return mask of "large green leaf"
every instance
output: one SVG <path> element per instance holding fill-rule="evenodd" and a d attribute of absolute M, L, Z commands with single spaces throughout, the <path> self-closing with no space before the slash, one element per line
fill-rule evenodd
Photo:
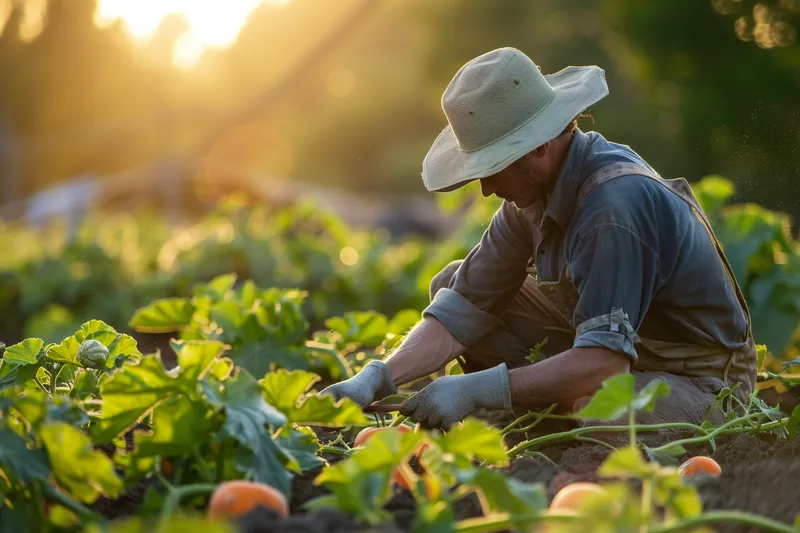
<path fill-rule="evenodd" d="M 286 417 L 264 400 L 260 384 L 244 369 L 238 369 L 233 376 L 222 382 L 211 376 L 203 380 L 203 387 L 208 401 L 219 409 L 224 409 L 225 420 L 221 433 L 223 438 L 230 438 L 238 441 L 242 448 L 236 457 L 237 467 L 248 478 L 268 484 L 289 495 L 291 475 L 285 466 L 299 470 L 299 464 L 281 450 L 272 438 L 270 428 L 276 428 L 287 423 Z"/>
<path fill-rule="evenodd" d="M 126 365 L 119 370 L 109 379 L 102 381 L 100 389 L 103 400 L 102 415 L 92 430 L 93 440 L 97 443 L 107 442 L 126 430 L 142 418 L 158 403 L 173 395 L 185 393 L 196 387 L 196 379 L 184 380 L 179 376 L 173 377 L 167 374 L 160 359 L 157 355 L 144 356 L 137 365 Z"/>
<path fill-rule="evenodd" d="M 466 470 L 460 471 L 458 476 L 459 482 L 475 488 L 477 492 L 485 515 L 493 513 L 508 513 L 516 528 L 520 530 L 529 530 L 533 523 L 520 518 L 526 515 L 530 515 L 532 511 L 546 509 L 548 502 L 544 486 L 540 483 L 526 483 L 507 476 L 497 470 L 481 467 L 477 467 Z"/>
<path fill-rule="evenodd" d="M 286 370 L 279 370 L 267 374 L 262 381 L 265 400 L 285 415 L 288 421 L 299 424 L 305 424 L 340 427 L 340 426 L 366 424 L 367 420 L 360 408 L 352 400 L 345 398 L 336 404 L 330 396 L 307 395 L 308 390 L 319 380 L 318 375 L 300 370 L 290 372 Z"/>
<path fill-rule="evenodd" d="M 434 502 L 424 502 L 417 506 L 415 517 L 412 526 L 411 533 L 448 533 L 454 530 L 456 519 L 452 506 L 445 501 L 436 501 Z"/>
<path fill-rule="evenodd" d="M 340 334 L 345 342 L 354 342 L 366 346 L 378 346 L 383 340 L 386 334 L 390 332 L 389 322 L 386 316 L 380 313 L 373 311 L 366 311 L 364 312 L 349 312 L 340 317 L 332 317 L 325 320 L 325 326 L 330 329 Z"/>
<path fill-rule="evenodd" d="M 29 338 L 6 348 L 2 358 L 7 361 L 22 365 L 32 364 L 37 362 L 40 353 L 44 344 L 43 340 L 36 338 Z"/>
<path fill-rule="evenodd" d="M 410 432 L 402 433 L 400 431 L 388 429 L 378 432 L 369 439 L 365 445 L 354 452 L 350 457 L 324 469 L 314 482 L 323 485 L 331 491 L 331 495 L 318 498 L 306 504 L 308 508 L 333 507 L 351 514 L 363 521 L 374 525 L 392 518 L 383 507 L 391 496 L 390 483 L 393 468 L 411 454 L 423 438 L 423 433 Z"/>
<path fill-rule="evenodd" d="M 214 340 L 190 341 L 177 341 L 173 340 L 169 343 L 176 355 L 181 379 L 187 383 L 202 378 L 209 371 L 212 364 L 221 353 L 225 350 L 226 346 L 222 342 Z"/>
<path fill-rule="evenodd" d="M 218 275 L 206 284 L 199 284 L 193 287 L 192 292 L 193 296 L 208 296 L 217 302 L 225 299 L 233 288 L 237 279 L 237 275 L 233 273 Z"/>
<path fill-rule="evenodd" d="M 618 374 L 604 381 L 602 386 L 593 396 L 584 408 L 575 415 L 581 419 L 604 420 L 614 420 L 620 418 L 631 410 L 652 410 L 658 397 L 669 395 L 669 385 L 664 381 L 657 378 L 648 383 L 637 395 L 635 388 L 635 377 L 631 374 Z"/>
<path fill-rule="evenodd" d="M 325 464 L 325 461 L 316 454 L 323 448 L 313 430 L 305 426 L 294 426 L 281 432 L 278 442 L 281 448 L 289 453 L 298 463 L 302 472 L 306 472 L 319 466 Z"/>
<path fill-rule="evenodd" d="M 112 327 L 100 320 L 92 320 L 83 324 L 79 330 L 72 336 L 66 338 L 58 345 L 51 345 L 46 352 L 47 358 L 53 361 L 81 366 L 77 358 L 78 349 L 83 341 L 91 339 L 96 340 L 108 348 L 109 352 L 107 367 L 113 368 L 118 357 L 130 357 L 137 358 L 141 356 L 135 340 L 128 335 L 119 333 Z"/>
<path fill-rule="evenodd" d="M 259 341 L 246 343 L 240 347 L 232 350 L 228 355 L 238 366 L 244 368 L 254 376 L 262 376 L 276 368 L 285 368 L 291 370 L 306 369 L 308 365 L 305 348 L 288 345 L 271 336 Z"/>
<path fill-rule="evenodd" d="M 473 418 L 467 418 L 460 427 L 455 427 L 438 440 L 440 447 L 444 453 L 450 453 L 457 457 L 462 457 L 470 460 L 475 459 L 494 465 L 503 466 L 508 464 L 507 452 L 500 430 L 479 419 Z"/>
<path fill-rule="evenodd" d="M 39 434 L 47 451 L 54 476 L 61 487 L 83 502 L 92 503 L 101 495 L 113 498 L 118 496 L 124 489 L 122 481 L 115 473 L 111 460 L 100 451 L 93 451 L 89 437 L 78 429 L 62 422 L 54 422 L 43 425 Z"/>
<path fill-rule="evenodd" d="M 154 411 L 151 426 L 152 434 L 137 433 L 135 437 L 137 454 L 141 456 L 172 456 L 191 452 L 200 444 L 206 441 L 210 432 L 214 430 L 215 421 L 210 417 L 208 405 L 202 401 L 193 401 L 184 396 L 175 396 L 160 404 Z"/>
<path fill-rule="evenodd" d="M 190 299 L 182 298 L 165 298 L 157 300 L 149 305 L 137 310 L 129 322 L 129 326 L 136 331 L 151 333 L 157 333 L 178 331 L 190 325 L 196 308 Z"/>
<path fill-rule="evenodd" d="M 42 450 L 28 448 L 23 438 L 8 428 L 0 428 L 0 465 L 4 471 L 12 475 L 25 484 L 38 480 L 45 481 L 49 478 L 50 470 L 47 454 Z"/>

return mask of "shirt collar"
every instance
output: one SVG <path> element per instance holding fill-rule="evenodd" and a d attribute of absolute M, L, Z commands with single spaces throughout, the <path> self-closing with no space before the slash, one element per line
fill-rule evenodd
<path fill-rule="evenodd" d="M 576 129 L 565 160 L 558 174 L 555 185 L 548 201 L 544 215 L 545 219 L 549 217 L 558 224 L 562 231 L 566 232 L 572 220 L 580 187 L 586 179 L 582 172 L 586 156 L 591 143 L 591 138 L 580 130 Z"/>

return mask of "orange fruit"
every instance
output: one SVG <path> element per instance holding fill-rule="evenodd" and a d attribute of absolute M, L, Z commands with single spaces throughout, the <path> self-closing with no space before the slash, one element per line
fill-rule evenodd
<path fill-rule="evenodd" d="M 284 495 L 272 487 L 266 484 L 241 480 L 223 482 L 217 488 L 212 495 L 208 505 L 208 517 L 213 518 L 230 519 L 240 517 L 259 505 L 275 510 L 281 517 L 286 517 L 289 513 L 288 503 Z"/>
<path fill-rule="evenodd" d="M 712 458 L 705 456 L 697 456 L 689 459 L 680 466 L 678 471 L 681 476 L 690 477 L 700 474 L 715 476 L 719 476 L 722 470 L 719 464 Z"/>
<path fill-rule="evenodd" d="M 596 494 L 604 494 L 605 490 L 598 484 L 587 482 L 576 482 L 562 488 L 553 499 L 549 507 L 550 510 L 574 510 L 580 508 L 581 504 L 588 496 Z"/>

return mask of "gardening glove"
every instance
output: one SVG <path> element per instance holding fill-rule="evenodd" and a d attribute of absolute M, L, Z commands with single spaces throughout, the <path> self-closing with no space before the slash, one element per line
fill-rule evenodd
<path fill-rule="evenodd" d="M 329 386 L 321 391 L 320 395 L 330 394 L 336 402 L 345 397 L 350 398 L 363 410 L 375 401 L 398 392 L 388 367 L 383 361 L 373 360 L 363 367 L 361 371 L 353 377 L 346 380 Z"/>
<path fill-rule="evenodd" d="M 404 402 L 400 410 L 400 414 L 407 416 L 427 428 L 446 428 L 466 417 L 478 407 L 511 410 L 512 406 L 507 366 L 504 362 L 497 366 L 483 371 L 462 375 L 441 377 Z"/>

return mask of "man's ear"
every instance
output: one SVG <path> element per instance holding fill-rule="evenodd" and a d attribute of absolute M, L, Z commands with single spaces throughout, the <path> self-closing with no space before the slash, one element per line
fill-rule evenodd
<path fill-rule="evenodd" d="M 536 148 L 528 154 L 538 159 L 540 159 L 546 156 L 549 150 L 550 146 L 550 140 L 542 145 Z"/>

